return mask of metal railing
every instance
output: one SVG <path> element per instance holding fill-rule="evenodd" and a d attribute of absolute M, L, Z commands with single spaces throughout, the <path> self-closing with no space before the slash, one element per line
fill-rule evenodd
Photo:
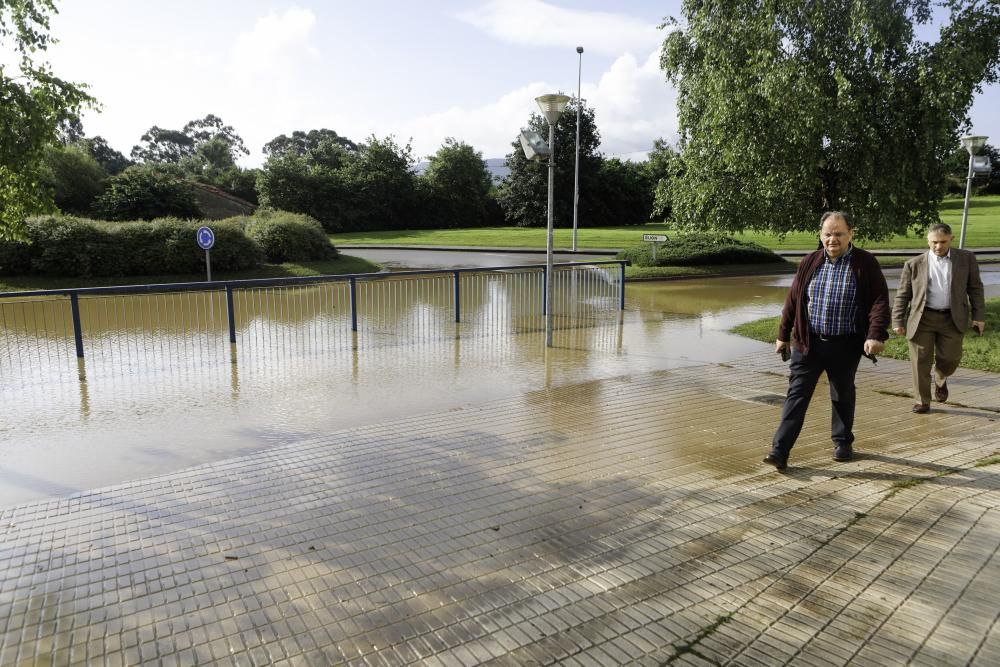
<path fill-rule="evenodd" d="M 546 267 L 524 264 L 520 266 L 345 275 L 88 288 L 0 293 L 0 374 L 17 371 L 22 375 L 44 374 L 45 369 L 74 367 L 73 359 L 101 360 L 115 364 L 158 366 L 184 359 L 197 362 L 219 360 L 236 354 L 266 356 L 276 349 L 304 351 L 337 348 L 369 341 L 401 341 L 441 336 L 528 332 L 544 328 Z M 624 261 L 556 264 L 553 268 L 554 293 L 552 312 L 556 328 L 588 326 L 624 309 Z"/>

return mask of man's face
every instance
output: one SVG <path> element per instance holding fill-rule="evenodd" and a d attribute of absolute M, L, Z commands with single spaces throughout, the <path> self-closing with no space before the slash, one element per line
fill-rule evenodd
<path fill-rule="evenodd" d="M 940 231 L 929 232 L 927 237 L 928 241 L 928 245 L 932 253 L 938 256 L 946 256 L 949 252 L 953 236 Z"/>
<path fill-rule="evenodd" d="M 821 229 L 820 236 L 822 244 L 826 252 L 831 259 L 836 259 L 846 252 L 853 237 L 853 230 L 848 227 L 844 219 L 838 216 L 832 216 L 824 221 Z"/>

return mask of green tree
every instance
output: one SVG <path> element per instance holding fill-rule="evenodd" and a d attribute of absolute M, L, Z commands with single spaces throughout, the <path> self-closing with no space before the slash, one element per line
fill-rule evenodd
<path fill-rule="evenodd" d="M 260 204 L 264 207 L 309 215 L 319 221 L 327 231 L 332 232 L 343 230 L 344 209 L 348 199 L 342 175 L 336 170 L 311 161 L 308 157 L 290 153 L 272 153 L 258 174 L 256 183 Z"/>
<path fill-rule="evenodd" d="M 182 159 L 193 156 L 195 151 L 195 140 L 190 136 L 179 130 L 165 129 L 154 125 L 142 135 L 140 139 L 141 143 L 133 147 L 131 151 L 131 157 L 135 162 L 152 163 L 180 163 Z"/>
<path fill-rule="evenodd" d="M 350 155 L 358 153 L 358 144 L 332 130 L 323 128 L 318 130 L 300 131 L 294 131 L 290 137 L 283 134 L 276 137 L 263 146 L 263 151 L 268 158 L 284 155 L 294 155 L 307 158 L 310 163 L 336 169 L 340 167 L 349 159 Z"/>
<path fill-rule="evenodd" d="M 49 17 L 57 12 L 53 0 L 0 0 L 0 49 L 16 54 L 17 62 L 14 66 L 0 64 L 0 239 L 24 238 L 24 221 L 28 215 L 51 210 L 53 203 L 48 189 L 41 185 L 45 146 L 58 142 L 61 128 L 69 127 L 84 108 L 96 106 L 96 100 L 86 93 L 86 85 L 68 82 L 56 76 L 47 64 L 35 60 L 36 56 L 56 41 L 49 35 Z"/>
<path fill-rule="evenodd" d="M 111 147 L 103 137 L 99 136 L 81 139 L 79 143 L 101 166 L 109 175 L 117 175 L 123 171 L 134 163 L 118 151 Z"/>
<path fill-rule="evenodd" d="M 157 165 L 136 165 L 109 179 L 106 190 L 95 202 L 95 208 L 101 217 L 108 220 L 151 220 L 162 217 L 199 218 L 201 214 L 196 202 L 194 188 L 179 169 Z"/>
<path fill-rule="evenodd" d="M 596 188 L 591 197 L 592 217 L 601 221 L 601 225 L 640 225 L 649 221 L 653 210 L 653 198 L 654 184 L 646 164 L 611 158 L 601 160 L 597 181 L 591 186 Z"/>
<path fill-rule="evenodd" d="M 348 160 L 337 172 L 342 178 L 345 200 L 342 206 L 341 228 L 345 230 L 382 230 L 407 228 L 421 215 L 416 209 L 416 181 L 412 148 L 409 144 L 400 146 L 391 135 L 381 140 L 373 135 L 359 146 L 357 156 Z"/>
<path fill-rule="evenodd" d="M 649 152 L 645 166 L 648 178 L 651 184 L 653 197 L 652 216 L 664 220 L 671 217 L 671 207 L 669 191 L 669 186 L 672 180 L 680 176 L 681 172 L 680 154 L 663 139 L 659 137 L 654 143 L 653 149 Z"/>
<path fill-rule="evenodd" d="M 512 142 L 513 152 L 506 157 L 510 172 L 498 189 L 497 197 L 508 223 L 523 227 L 547 225 L 547 160 L 535 163 L 525 157 L 518 137 Z M 574 172 L 576 133 L 576 101 L 573 99 L 555 127 L 555 160 L 553 220 L 556 227 L 571 227 L 573 218 Z M 596 127 L 593 110 L 584 105 L 581 109 L 580 136 L 580 199 L 578 207 L 578 226 L 600 226 L 606 222 L 593 216 L 602 209 L 595 199 L 597 193 L 601 160 L 599 153 L 600 135 Z M 527 126 L 548 140 L 548 123 L 540 114 L 532 113 Z"/>
<path fill-rule="evenodd" d="M 671 181 L 668 192 L 675 222 L 688 227 L 733 230 L 752 228 L 780 233 L 814 228 L 823 209 L 847 209 L 855 213 L 861 237 L 880 238 L 937 221 L 937 206 L 945 191 L 945 161 L 966 122 L 972 98 L 983 82 L 997 82 L 1000 50 L 1000 3 L 971 0 L 934 3 L 929 0 L 786 0 L 684 0 L 681 21 L 669 21 L 675 29 L 665 38 L 660 64 L 677 87 L 682 176 Z M 932 3 L 946 6 L 949 15 L 935 44 L 916 39 L 913 27 L 930 22 Z"/>
<path fill-rule="evenodd" d="M 42 182 L 51 190 L 55 205 L 64 213 L 86 216 L 90 214 L 95 199 L 102 194 L 108 174 L 94 158 L 80 145 L 63 146 L 59 145 L 50 145 L 45 148 L 44 166 L 42 172 Z"/>
<path fill-rule="evenodd" d="M 471 227 L 489 224 L 490 196 L 493 185 L 491 175 L 482 157 L 472 146 L 449 137 L 434 155 L 429 157 L 429 165 L 421 178 L 427 185 L 428 193 L 422 207 L 427 218 L 424 226 L 439 228 Z"/>

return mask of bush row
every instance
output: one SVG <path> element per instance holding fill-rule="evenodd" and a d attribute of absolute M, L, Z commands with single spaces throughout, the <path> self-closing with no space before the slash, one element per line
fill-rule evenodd
<path fill-rule="evenodd" d="M 624 249 L 618 254 L 618 258 L 627 260 L 633 265 L 646 267 L 657 266 L 688 266 L 734 264 L 761 264 L 783 262 L 783 258 L 766 248 L 756 243 L 739 240 L 719 234 L 707 233 L 690 233 L 670 236 L 666 244 L 658 244 L 654 262 L 651 243 Z"/>
<path fill-rule="evenodd" d="M 150 221 L 110 222 L 63 216 L 42 216 L 27 220 L 27 239 L 23 241 L 0 241 L 0 275 L 38 274 L 75 277 L 149 275 L 202 272 L 205 267 L 205 254 L 195 241 L 197 230 L 204 222 L 166 218 Z M 274 262 L 299 261 L 333 258 L 337 253 L 317 222 L 306 215 L 265 211 L 252 216 L 231 218 L 210 223 L 217 238 L 210 254 L 213 268 L 222 272 L 255 268 L 263 261 Z"/>

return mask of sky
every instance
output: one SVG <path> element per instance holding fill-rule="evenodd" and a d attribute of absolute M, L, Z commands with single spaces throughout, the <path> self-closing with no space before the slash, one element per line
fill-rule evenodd
<path fill-rule="evenodd" d="M 61 41 L 45 55 L 59 77 L 87 83 L 103 109 L 83 115 L 85 134 L 101 136 L 126 156 L 151 125 L 179 130 L 187 122 L 213 113 L 235 129 L 252 153 L 239 161 L 245 167 L 263 163 L 262 146 L 277 135 L 325 127 L 356 141 L 393 135 L 400 144 L 410 141 L 418 161 L 434 153 L 448 136 L 467 142 L 487 158 L 503 158 L 536 106 L 533 98 L 552 91 L 576 95 L 580 75 L 582 99 L 594 110 L 604 155 L 639 159 L 658 137 L 673 143 L 677 140 L 676 93 L 659 68 L 659 49 L 666 34 L 658 27 L 666 16 L 679 16 L 680 0 L 363 0 L 160 0 L 56 0 L 59 13 L 51 22 L 51 33 Z M 990 135 L 1000 145 L 1000 85 L 979 94 L 970 113 L 975 133 Z"/>

